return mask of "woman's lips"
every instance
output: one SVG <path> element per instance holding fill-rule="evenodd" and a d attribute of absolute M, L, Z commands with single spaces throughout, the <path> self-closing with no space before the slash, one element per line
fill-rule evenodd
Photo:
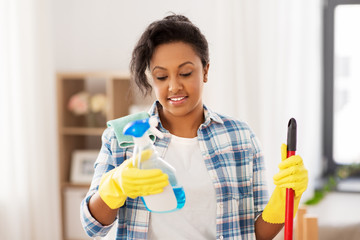
<path fill-rule="evenodd" d="M 175 105 L 179 105 L 185 102 L 187 98 L 187 96 L 175 96 L 177 97 L 172 97 L 168 98 L 168 100 L 171 104 Z"/>

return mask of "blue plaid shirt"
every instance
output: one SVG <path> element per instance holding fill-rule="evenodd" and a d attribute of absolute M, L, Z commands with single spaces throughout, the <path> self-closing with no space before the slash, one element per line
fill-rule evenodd
<path fill-rule="evenodd" d="M 201 152 L 216 192 L 217 209 L 216 225 L 217 239 L 255 239 L 255 219 L 263 210 L 268 200 L 268 196 L 265 178 L 263 156 L 258 140 L 247 124 L 218 114 L 204 106 L 205 120 L 200 126 L 197 132 Z M 81 204 L 81 220 L 84 228 L 89 236 L 105 236 L 116 221 L 112 225 L 104 226 L 91 216 L 88 206 L 89 200 L 97 190 L 103 174 L 118 166 L 126 159 L 132 156 L 132 148 L 120 148 L 113 129 L 109 128 L 104 131 L 102 138 L 102 147 L 96 162 L 94 176 L 89 191 Z M 118 210 L 117 221 L 117 239 L 147 239 L 150 214 L 146 209 L 140 198 L 133 199 L 128 198 L 125 205 Z M 159 153 L 163 158 L 170 141 L 170 133 L 161 126 L 156 102 L 149 112 L 151 116 L 156 116 L 159 121 L 159 130 L 165 134 L 164 139 L 156 139 L 155 144 Z"/>

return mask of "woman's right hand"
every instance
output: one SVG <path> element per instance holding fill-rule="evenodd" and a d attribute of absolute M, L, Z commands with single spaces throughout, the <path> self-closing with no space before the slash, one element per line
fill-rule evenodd
<path fill-rule="evenodd" d="M 134 198 L 148 195 L 161 193 L 164 187 L 169 184 L 168 175 L 164 173 L 159 169 L 139 169 L 133 166 L 133 158 L 130 158 L 122 163 L 121 165 L 113 169 L 102 176 L 98 191 L 101 198 L 112 210 L 123 206 L 127 197 Z M 150 154 L 145 151 L 141 153 L 141 159 L 145 160 L 150 157 Z M 137 162 L 137 157 L 134 161 Z"/>

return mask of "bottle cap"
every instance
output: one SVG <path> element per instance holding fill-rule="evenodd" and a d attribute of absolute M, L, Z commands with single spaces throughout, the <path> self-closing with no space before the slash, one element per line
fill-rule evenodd
<path fill-rule="evenodd" d="M 127 124 L 124 128 L 123 134 L 125 135 L 129 135 L 138 138 L 142 137 L 146 131 L 150 128 L 149 119 L 147 118 L 148 119 L 143 119 L 134 121 Z"/>
<path fill-rule="evenodd" d="M 161 138 L 161 140 L 164 136 L 164 134 L 156 128 L 158 124 L 158 120 L 154 117 L 150 117 L 152 118 L 148 118 L 134 121 L 127 124 L 124 128 L 123 133 L 125 135 L 129 135 L 138 138 L 142 137 L 145 133 L 146 131 L 150 129 L 150 130 L 155 136 Z"/>

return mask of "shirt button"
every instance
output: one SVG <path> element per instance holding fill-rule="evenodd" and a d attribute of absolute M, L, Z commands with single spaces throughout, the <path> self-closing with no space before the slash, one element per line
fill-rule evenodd
<path fill-rule="evenodd" d="M 223 203 L 220 203 L 218 204 L 219 208 L 223 208 Z"/>
<path fill-rule="evenodd" d="M 224 238 L 225 237 L 221 236 L 220 235 L 219 240 L 223 240 Z"/>

